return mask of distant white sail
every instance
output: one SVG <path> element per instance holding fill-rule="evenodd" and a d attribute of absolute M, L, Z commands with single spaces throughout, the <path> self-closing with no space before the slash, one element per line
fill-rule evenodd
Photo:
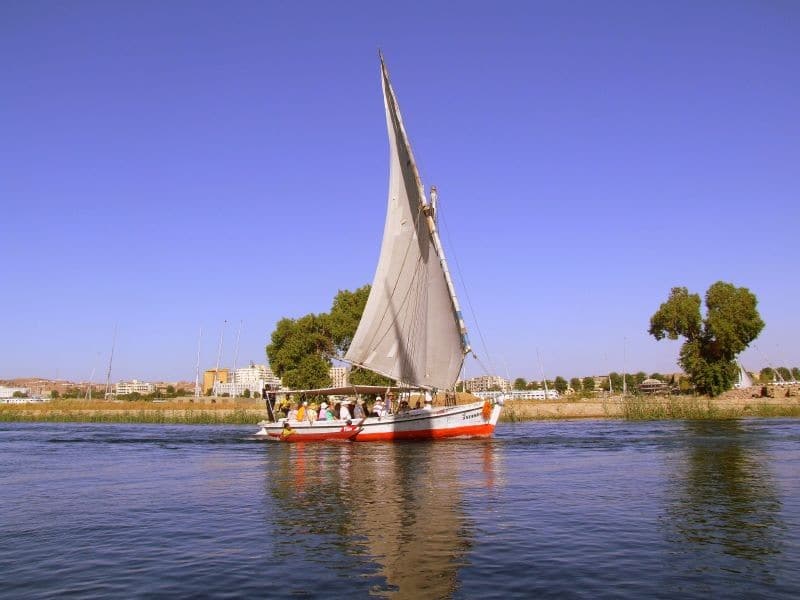
<path fill-rule="evenodd" d="M 385 65 L 381 59 L 383 88 L 390 150 L 390 163 L 388 205 L 380 256 L 369 297 L 361 321 L 345 356 L 347 360 L 406 384 L 445 389 L 451 388 L 457 379 L 467 348 L 466 335 L 447 276 L 433 222 L 427 215 L 429 207 Z"/>
<path fill-rule="evenodd" d="M 738 380 L 734 387 L 738 389 L 745 389 L 753 386 L 753 382 L 749 375 L 740 363 L 739 365 L 739 375 Z"/>

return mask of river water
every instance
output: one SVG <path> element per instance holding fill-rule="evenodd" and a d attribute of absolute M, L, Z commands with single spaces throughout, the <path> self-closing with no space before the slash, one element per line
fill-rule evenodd
<path fill-rule="evenodd" d="M 0 423 L 0 597 L 17 598 L 289 597 L 500 598 L 800 598 L 800 420 L 763 420 L 683 422 L 563 421 L 500 425 L 492 440 L 403 443 L 278 444 L 253 439 L 253 427 Z"/>

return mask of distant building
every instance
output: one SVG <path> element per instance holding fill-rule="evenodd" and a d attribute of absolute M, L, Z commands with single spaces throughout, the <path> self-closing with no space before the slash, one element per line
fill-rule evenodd
<path fill-rule="evenodd" d="M 471 392 L 476 396 L 484 400 L 498 397 L 502 395 L 506 398 L 517 400 L 558 400 L 560 396 L 559 392 L 554 389 L 548 389 L 546 393 L 544 389 L 537 389 L 535 390 L 515 390 L 507 392 L 495 391 L 485 391 Z"/>
<path fill-rule="evenodd" d="M 242 396 L 247 389 L 251 395 L 260 394 L 265 386 L 276 389 L 280 389 L 282 385 L 280 378 L 276 377 L 269 366 L 261 364 L 255 364 L 251 362 L 249 366 L 237 369 L 228 379 L 227 368 L 225 371 L 225 380 L 220 380 L 213 387 L 213 391 L 214 395 L 218 395 L 227 394 L 231 396 Z M 211 373 L 213 379 L 213 370 Z"/>
<path fill-rule="evenodd" d="M 0 399 L 13 399 L 15 392 L 19 395 L 27 396 L 29 393 L 29 388 L 21 387 L 14 387 L 0 386 Z"/>
<path fill-rule="evenodd" d="M 155 384 L 148 382 L 143 382 L 135 379 L 131 381 L 124 381 L 118 382 L 115 386 L 115 395 L 126 395 L 136 393 L 143 395 L 152 394 L 155 390 Z"/>
<path fill-rule="evenodd" d="M 669 392 L 669 385 L 656 379 L 645 379 L 638 387 L 640 393 L 646 395 L 665 394 Z"/>
<path fill-rule="evenodd" d="M 510 381 L 498 376 L 481 376 L 464 381 L 465 390 L 474 393 L 479 392 L 494 391 L 498 390 L 504 392 L 508 391 L 512 388 Z"/>
<path fill-rule="evenodd" d="M 208 390 L 213 390 L 216 383 L 227 383 L 229 371 L 226 367 L 218 370 L 212 369 L 204 371 L 202 392 L 205 394 Z"/>
<path fill-rule="evenodd" d="M 349 373 L 350 369 L 347 367 L 331 367 L 329 370 L 329 374 L 331 381 L 331 385 L 336 388 L 341 387 L 345 387 L 349 385 Z"/>

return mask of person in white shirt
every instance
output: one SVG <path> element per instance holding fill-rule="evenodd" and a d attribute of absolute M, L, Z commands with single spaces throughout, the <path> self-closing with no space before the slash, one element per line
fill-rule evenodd
<path fill-rule="evenodd" d="M 340 407 L 339 420 L 346 420 L 353 419 L 348 405 L 346 402 L 342 402 Z"/>
<path fill-rule="evenodd" d="M 374 405 L 372 409 L 372 414 L 379 417 L 383 416 L 385 413 L 384 405 L 382 400 L 380 396 L 378 396 Z"/>

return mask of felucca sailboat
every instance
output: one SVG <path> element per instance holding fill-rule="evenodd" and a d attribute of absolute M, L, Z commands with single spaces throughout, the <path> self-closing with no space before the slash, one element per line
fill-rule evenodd
<path fill-rule="evenodd" d="M 422 184 L 384 60 L 381 54 L 381 73 L 390 151 L 390 169 L 387 213 L 379 261 L 363 315 L 344 359 L 353 365 L 379 373 L 398 382 L 398 387 L 392 389 L 364 386 L 297 392 L 309 395 L 336 395 L 390 393 L 408 395 L 414 390 L 425 403 L 419 408 L 399 410 L 397 405 L 388 414 L 344 421 L 289 421 L 283 420 L 261 421 L 259 434 L 270 439 L 289 441 L 341 440 L 362 441 L 464 437 L 487 437 L 492 435 L 502 408 L 502 399 L 436 408 L 432 406 L 432 395 L 438 391 L 453 390 L 466 355 L 471 352 L 466 330 L 437 229 L 436 190 L 431 187 L 429 200 Z"/>

